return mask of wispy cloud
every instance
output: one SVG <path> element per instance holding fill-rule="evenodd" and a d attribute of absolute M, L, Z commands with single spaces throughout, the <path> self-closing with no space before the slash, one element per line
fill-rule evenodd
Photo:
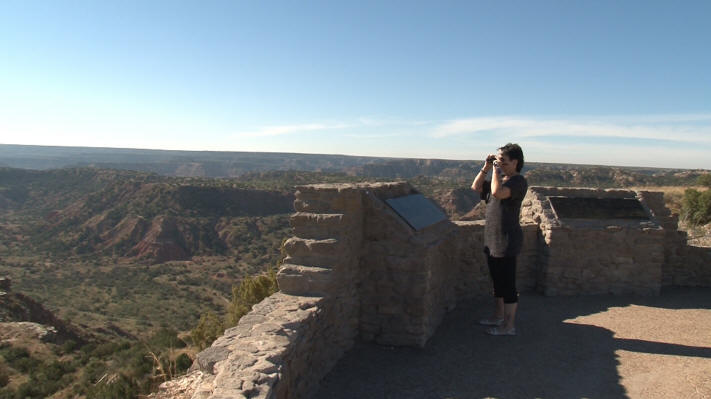
<path fill-rule="evenodd" d="M 352 127 L 352 124 L 342 123 L 306 123 L 302 124 L 274 125 L 261 127 L 251 131 L 241 132 L 237 133 L 237 136 L 248 137 L 262 137 L 283 135 L 287 135 L 297 133 L 322 131 L 325 130 L 342 129 Z"/>
<path fill-rule="evenodd" d="M 549 119 L 511 116 L 507 117 L 485 117 L 460 119 L 444 122 L 434 127 L 430 134 L 434 137 L 441 138 L 457 135 L 479 135 L 487 133 L 500 133 L 515 138 L 534 138 L 538 136 L 596 137 L 665 140 L 672 140 L 691 143 L 711 143 L 711 114 L 691 114 L 687 115 L 619 116 L 556 118 Z"/>
<path fill-rule="evenodd" d="M 406 119 L 390 117 L 361 117 L 357 119 L 357 124 L 366 127 L 396 126 L 406 127 L 410 127 L 430 125 L 436 123 L 428 120 L 418 120 Z"/>
<path fill-rule="evenodd" d="M 410 135 L 403 133 L 366 133 L 358 132 L 356 133 L 347 133 L 342 136 L 345 137 L 357 139 L 384 139 L 398 137 L 406 137 Z"/>
<path fill-rule="evenodd" d="M 421 120 L 405 120 L 393 118 L 371 117 L 360 117 L 350 121 L 326 122 L 314 122 L 291 124 L 262 126 L 248 131 L 239 132 L 235 135 L 242 137 L 265 137 L 324 131 L 327 130 L 350 129 L 350 132 L 345 134 L 351 136 L 361 136 L 369 131 L 371 137 L 385 137 L 392 136 L 397 134 L 391 132 L 381 133 L 391 128 L 407 128 L 420 127 L 433 124 L 433 122 Z M 373 129 L 379 133 L 372 133 Z"/>

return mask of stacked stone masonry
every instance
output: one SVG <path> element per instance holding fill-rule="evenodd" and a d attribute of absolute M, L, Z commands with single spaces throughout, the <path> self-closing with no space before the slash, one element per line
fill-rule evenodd
<path fill-rule="evenodd" d="M 352 346 L 356 338 L 388 345 L 425 346 L 446 313 L 462 299 L 492 294 L 483 247 L 484 221 L 458 222 L 444 221 L 415 232 L 384 200 L 416 193 L 408 183 L 331 184 L 298 186 L 291 223 L 295 235 L 282 245 L 286 255 L 277 276 L 280 292 L 264 300 L 197 357 L 188 376 L 166 383 L 152 398 L 308 398 L 342 354 Z M 666 211 L 661 193 L 542 187 L 531 187 L 522 205 L 521 220 L 524 236 L 523 250 L 517 260 L 517 284 L 520 291 L 536 291 L 549 295 L 612 293 L 658 294 L 661 285 L 711 285 L 710 251 L 686 246 L 684 236 L 676 231 L 676 220 Z M 559 219 L 548 200 L 550 196 L 638 199 L 649 216 L 646 220 L 581 220 Z"/>
<path fill-rule="evenodd" d="M 664 230 L 646 205 L 643 198 L 633 191 L 617 190 L 567 189 L 548 187 L 530 187 L 522 207 L 522 219 L 538 224 L 541 237 L 538 243 L 538 289 L 547 295 L 601 294 L 605 293 L 622 294 L 630 293 L 641 294 L 658 294 L 662 283 L 662 267 L 664 263 Z M 635 198 L 640 201 L 648 215 L 648 219 L 566 219 L 558 217 L 549 200 L 551 196 L 574 198 Z"/>
<path fill-rule="evenodd" d="M 662 286 L 674 285 L 679 286 L 711 286 L 711 249 L 704 247 L 698 247 L 687 245 L 687 232 L 677 230 L 678 218 L 671 213 L 664 203 L 663 193 L 658 192 L 640 191 L 639 194 L 664 229 L 664 262 L 662 280 Z"/>
<path fill-rule="evenodd" d="M 198 354 L 189 373 L 184 377 L 163 384 L 159 392 L 150 396 L 156 399 L 172 398 L 177 399 L 277 398 L 298 398 L 314 390 L 318 381 L 311 376 L 312 364 L 335 364 L 340 354 L 322 350 L 322 346 L 329 340 L 329 336 L 337 326 L 334 320 L 326 320 L 323 310 L 323 298 L 288 295 L 278 292 L 255 305 L 250 313 L 242 317 L 236 327 L 229 329 L 208 348 Z"/>

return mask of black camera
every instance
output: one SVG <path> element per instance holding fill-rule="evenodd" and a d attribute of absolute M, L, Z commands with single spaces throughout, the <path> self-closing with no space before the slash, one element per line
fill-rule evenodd
<path fill-rule="evenodd" d="M 494 155 L 490 155 L 486 158 L 486 162 L 488 163 L 492 163 L 496 161 L 496 156 Z"/>

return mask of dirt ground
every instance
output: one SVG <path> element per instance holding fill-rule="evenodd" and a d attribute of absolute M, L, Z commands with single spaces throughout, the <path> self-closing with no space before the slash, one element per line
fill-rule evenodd
<path fill-rule="evenodd" d="M 546 297 L 530 294 L 521 297 L 517 327 L 518 335 L 514 337 L 495 337 L 486 335 L 476 321 L 488 313 L 489 301 L 482 299 L 461 303 L 446 318 L 424 348 L 400 348 L 357 343 L 324 379 L 315 398 L 437 398 L 441 399 L 494 398 L 711 398 L 711 288 L 669 288 L 656 297 L 614 296 Z"/>

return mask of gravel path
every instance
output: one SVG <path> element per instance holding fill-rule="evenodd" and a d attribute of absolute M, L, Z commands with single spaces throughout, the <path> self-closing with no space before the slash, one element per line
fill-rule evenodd
<path fill-rule="evenodd" d="M 484 327 L 477 326 L 476 319 L 487 315 L 489 301 L 475 300 L 462 303 L 448 315 L 425 348 L 406 348 L 357 343 L 324 379 L 315 399 L 358 398 L 457 398 L 702 398 L 711 399 L 711 289 L 689 289 L 673 288 L 664 290 L 659 297 L 606 296 L 554 297 L 527 295 L 521 296 L 517 329 L 520 335 L 513 337 L 494 337 L 484 334 Z"/>

